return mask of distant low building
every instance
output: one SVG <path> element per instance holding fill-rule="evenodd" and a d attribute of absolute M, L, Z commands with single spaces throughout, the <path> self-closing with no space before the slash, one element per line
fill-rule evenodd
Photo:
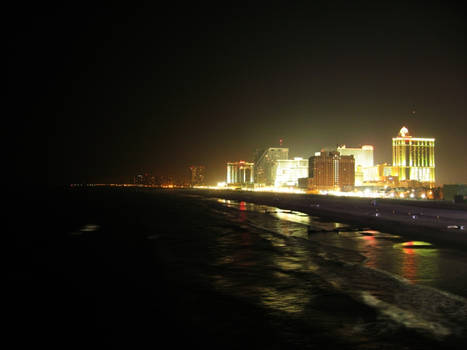
<path fill-rule="evenodd" d="M 297 181 L 301 178 L 306 178 L 308 175 L 308 159 L 304 159 L 299 157 L 295 157 L 294 159 L 282 160 L 276 160 L 274 166 L 275 179 L 274 184 L 275 187 L 296 187 L 299 185 Z"/>
<path fill-rule="evenodd" d="M 308 188 L 309 180 L 308 175 L 307 177 L 299 178 L 298 181 L 298 188 L 305 190 L 309 189 Z"/>
<path fill-rule="evenodd" d="M 467 184 L 445 184 L 442 189 L 444 201 L 445 200 L 460 202 L 464 202 L 467 201 Z"/>
<path fill-rule="evenodd" d="M 148 173 L 142 172 L 144 173 L 140 173 L 135 176 L 134 177 L 134 184 L 138 185 L 151 186 L 155 185 L 155 177 Z"/>
<path fill-rule="evenodd" d="M 397 172 L 394 176 L 393 173 L 393 167 L 389 165 L 386 163 L 381 163 L 383 164 L 379 164 L 372 166 L 362 168 L 363 174 L 363 180 L 364 178 L 363 184 L 366 182 L 385 182 L 389 177 L 396 176 L 397 176 Z"/>
<path fill-rule="evenodd" d="M 254 181 L 254 163 L 247 162 L 243 161 L 237 162 L 227 162 L 227 168 L 226 185 L 252 185 Z"/>
<path fill-rule="evenodd" d="M 205 185 L 205 167 L 199 165 L 197 166 L 194 165 L 190 167 L 191 175 L 191 186 L 201 186 Z"/>

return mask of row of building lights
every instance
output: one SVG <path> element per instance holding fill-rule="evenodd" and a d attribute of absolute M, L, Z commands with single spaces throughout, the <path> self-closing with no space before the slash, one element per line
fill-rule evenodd
<path fill-rule="evenodd" d="M 260 191 L 293 192 L 303 193 L 307 192 L 351 196 L 403 198 L 432 198 L 435 181 L 434 138 L 413 138 L 406 127 L 402 127 L 398 136 L 392 139 L 393 153 L 393 165 L 383 164 L 374 165 L 373 156 L 374 146 L 367 145 L 357 148 L 349 148 L 344 145 L 338 147 L 334 150 L 317 152 L 308 159 L 299 158 L 288 159 L 288 148 L 280 147 L 272 147 L 257 151 L 253 162 L 240 161 L 227 163 L 226 181 L 220 183 L 213 188 L 227 188 Z"/>

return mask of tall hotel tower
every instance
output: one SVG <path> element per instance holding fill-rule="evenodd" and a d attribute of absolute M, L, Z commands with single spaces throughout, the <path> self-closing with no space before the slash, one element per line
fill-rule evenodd
<path fill-rule="evenodd" d="M 326 152 L 316 152 L 315 155 L 309 158 L 309 179 L 308 186 L 309 190 L 333 190 L 348 191 L 354 189 L 355 179 L 355 160 L 353 155 L 340 155 L 339 152 Z"/>
<path fill-rule="evenodd" d="M 401 129 L 398 136 L 392 139 L 393 151 L 393 175 L 399 176 L 399 181 L 416 181 L 428 183 L 431 187 L 435 182 L 435 156 L 434 152 L 435 140 L 434 138 L 417 138 L 410 136 L 408 129 L 404 125 Z"/>

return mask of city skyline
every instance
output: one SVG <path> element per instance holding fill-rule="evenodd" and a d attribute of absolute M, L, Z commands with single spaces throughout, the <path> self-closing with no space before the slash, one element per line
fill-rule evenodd
<path fill-rule="evenodd" d="M 283 146 L 283 140 L 282 138 L 278 140 L 278 144 L 274 146 L 263 147 L 263 150 L 278 148 L 277 149 L 283 148 L 287 150 L 287 158 L 283 158 L 289 160 L 305 159 L 307 160 L 314 155 L 322 151 L 336 151 L 342 154 L 352 154 L 352 150 L 362 150 L 367 152 L 371 151 L 371 161 L 367 165 L 373 166 L 373 159 L 381 159 L 381 157 L 373 158 L 378 153 L 374 154 L 374 146 L 369 144 L 361 143 L 358 144 L 359 148 L 354 145 L 347 145 L 344 143 L 338 143 L 334 146 L 326 146 L 312 151 L 308 151 L 308 155 L 292 156 L 292 157 L 288 155 L 291 148 Z M 254 152 L 250 152 L 253 156 L 246 156 L 242 157 L 238 160 L 225 160 L 224 163 L 217 165 L 216 168 L 222 168 L 224 173 L 220 178 L 213 179 L 211 176 L 210 181 L 204 181 L 205 174 L 203 177 L 203 184 L 213 186 L 220 182 L 235 183 L 235 181 L 229 181 L 228 171 L 225 175 L 225 166 L 229 167 L 229 164 L 240 163 L 245 163 L 251 166 L 255 165 L 255 162 L 244 161 L 249 160 L 254 161 Z M 174 179 L 178 182 L 189 178 L 193 176 L 192 173 L 188 174 L 188 170 L 193 171 L 193 168 L 197 168 L 200 167 L 204 169 L 203 172 L 206 170 L 204 165 L 199 164 L 187 167 L 186 172 L 181 174 L 173 175 L 150 173 L 154 176 L 165 177 L 170 177 Z M 386 160 L 378 162 L 374 161 L 374 166 L 381 165 L 395 166 L 392 161 Z M 405 129 L 410 138 L 411 136 L 405 126 L 403 125 L 396 138 L 400 137 L 400 133 Z M 431 140 L 434 142 L 435 138 L 421 138 L 416 136 L 414 139 Z M 434 181 L 436 185 L 442 186 L 444 184 Z M 146 171 L 142 170 L 138 173 L 143 173 Z M 347 152 L 342 153 L 342 149 Z M 437 150 L 435 146 L 433 150 Z M 294 154 L 297 152 L 293 152 L 290 154 Z M 390 157 L 394 157 L 392 153 Z"/>
<path fill-rule="evenodd" d="M 206 182 L 214 183 L 225 177 L 225 162 L 243 160 L 251 162 L 255 148 L 279 146 L 279 138 L 290 151 L 290 157 L 308 157 L 322 148 L 343 144 L 350 146 L 374 145 L 375 163 L 391 162 L 391 141 L 403 124 L 417 136 L 436 138 L 436 183 L 467 183 L 467 160 L 462 150 L 467 148 L 466 68 L 465 13 L 459 4 L 446 2 L 434 4 L 416 1 L 408 3 L 326 3 L 225 7 L 136 4 L 107 7 L 76 7 L 70 4 L 48 5 L 12 10 L 14 24 L 8 52 L 8 88 L 15 113 L 20 169 L 40 168 L 39 160 L 44 158 L 37 145 L 47 138 L 47 179 L 49 184 L 118 182 L 130 178 L 140 170 L 167 176 L 184 176 L 192 164 L 206 166 Z"/>
<path fill-rule="evenodd" d="M 318 150 L 308 152 L 310 156 L 289 157 L 290 148 L 283 148 L 283 139 L 279 140 L 280 147 L 276 148 L 272 147 L 266 148 L 260 153 L 270 150 L 284 150 L 286 156 L 279 158 L 285 160 L 297 160 L 308 159 L 321 152 L 326 151 L 338 152 L 341 156 L 346 155 L 353 155 L 355 159 L 355 172 L 359 171 L 363 171 L 365 167 L 383 166 L 384 165 L 395 168 L 394 172 L 398 174 L 397 177 L 404 181 L 409 179 L 436 184 L 435 177 L 435 138 L 413 137 L 405 126 L 402 126 L 397 136 L 392 138 L 392 162 L 385 161 L 381 162 L 374 162 L 374 146 L 360 143 L 358 147 L 339 144 L 333 147 L 322 147 Z M 411 155 L 407 154 L 407 162 L 405 159 L 405 147 L 402 155 L 401 148 L 404 143 L 410 144 L 410 150 L 413 143 L 413 151 L 418 152 L 419 148 L 423 152 Z M 414 174 L 405 176 L 406 169 L 413 168 Z M 425 176 L 419 175 L 418 172 L 424 172 Z M 361 173 L 362 181 L 367 181 Z M 363 169 L 357 169 L 358 164 Z M 431 170 L 425 169 L 429 167 L 433 168 Z M 399 145 L 395 148 L 395 142 Z M 430 175 L 426 174 L 429 170 Z M 360 185 L 355 182 L 355 185 Z M 250 163 L 256 165 L 257 163 Z"/>
<path fill-rule="evenodd" d="M 313 151 L 311 156 L 301 157 L 289 157 L 289 148 L 283 146 L 283 138 L 279 139 L 279 147 L 268 147 L 254 151 L 253 163 L 244 160 L 232 161 L 226 161 L 227 173 L 224 178 L 217 179 L 216 183 L 204 183 L 204 174 L 202 183 L 196 183 L 192 180 L 192 185 L 206 185 L 211 186 L 224 183 L 228 185 L 248 185 L 271 186 L 277 188 L 285 186 L 287 182 L 292 181 L 288 186 L 298 187 L 298 178 L 311 178 L 308 171 L 305 173 L 299 169 L 299 163 L 306 162 L 301 165 L 308 169 L 308 160 L 317 155 L 331 153 L 342 156 L 353 155 L 355 168 L 354 186 L 365 186 L 369 182 L 382 181 L 381 185 L 386 181 L 376 180 L 378 170 L 384 173 L 386 168 L 389 175 L 385 176 L 395 176 L 398 181 L 414 180 L 432 186 L 443 186 L 435 181 L 435 161 L 434 156 L 436 148 L 434 138 L 413 137 L 406 126 L 402 126 L 397 136 L 392 138 L 392 163 L 385 162 L 379 163 L 374 163 L 374 145 L 360 144 L 360 147 L 348 146 L 344 144 L 338 144 L 333 147 L 323 147 L 318 151 Z M 411 152 L 407 153 L 409 148 L 401 150 L 402 144 L 410 145 Z M 205 172 L 205 166 L 193 166 L 189 168 L 192 173 L 194 169 L 201 167 Z M 414 173 L 408 175 L 408 168 L 413 168 Z M 246 168 L 251 169 L 247 176 L 244 172 Z M 296 171 L 299 175 L 290 176 Z M 431 175 L 424 174 L 429 170 Z M 429 166 L 431 170 L 424 169 Z M 278 168 L 284 169 L 278 172 Z M 276 174 L 280 177 L 276 179 Z"/>

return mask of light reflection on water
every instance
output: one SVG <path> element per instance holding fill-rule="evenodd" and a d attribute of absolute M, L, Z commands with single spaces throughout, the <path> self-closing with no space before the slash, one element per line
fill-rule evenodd
<path fill-rule="evenodd" d="M 445 290 L 447 285 L 444 271 L 450 266 L 448 261 L 442 259 L 441 250 L 428 244 L 420 248 L 421 242 L 405 241 L 398 235 L 367 229 L 353 227 L 337 222 L 328 222 L 307 214 L 242 201 L 218 200 L 221 204 L 235 210 L 225 210 L 225 218 L 234 225 L 219 227 L 214 250 L 217 256 L 215 274 L 211 275 L 210 281 L 216 289 L 264 307 L 271 315 L 286 314 L 311 324 L 323 322 L 343 336 L 370 338 L 374 337 L 373 327 L 395 329 L 393 321 L 406 327 L 432 332 L 441 327 L 448 334 L 463 320 L 464 301 L 454 307 L 463 309 L 451 324 L 449 310 L 458 300 L 431 289 L 414 285 L 426 285 Z M 360 309 L 362 303 L 381 311 L 385 316 L 374 323 L 363 321 L 359 318 L 364 309 Z M 432 310 L 432 305 L 445 304 L 445 309 Z M 354 306 L 356 313 L 344 311 Z M 439 320 L 444 322 L 437 328 Z"/>
<path fill-rule="evenodd" d="M 430 243 L 426 242 L 410 241 L 394 245 L 394 248 L 402 251 L 401 271 L 401 275 L 413 283 L 437 280 L 440 276 L 439 267 L 439 254 L 438 249 L 434 248 Z"/>
<path fill-rule="evenodd" d="M 280 289 L 269 287 L 262 287 L 257 290 L 262 304 L 272 309 L 289 313 L 302 313 L 310 300 L 310 296 L 305 289 L 297 288 Z M 276 274 L 276 277 L 287 280 L 288 276 L 283 274 Z"/>
<path fill-rule="evenodd" d="M 346 231 L 350 226 L 337 222 L 323 222 L 319 218 L 301 212 L 281 209 L 274 207 L 241 201 L 218 199 L 218 202 L 231 208 L 235 208 L 240 210 L 238 219 L 242 222 L 247 221 L 246 212 L 253 212 L 265 214 L 279 220 L 264 220 L 260 223 L 267 229 L 271 229 L 286 236 L 307 239 L 347 250 L 352 250 L 365 256 L 364 265 L 371 268 L 384 270 L 398 275 L 414 283 L 421 283 L 431 285 L 436 285 L 436 281 L 440 278 L 439 259 L 439 250 L 434 247 L 414 248 L 410 246 L 402 246 L 401 237 L 393 234 L 385 233 L 374 230 Z M 280 269 L 289 270 L 303 269 L 303 261 L 291 259 L 277 258 L 275 263 Z M 270 242 L 277 248 L 284 248 L 290 243 L 276 237 L 270 238 Z M 310 235 L 308 231 L 310 227 L 319 232 Z M 337 233 L 326 232 L 338 229 Z M 299 251 L 295 251 L 296 256 Z"/>
<path fill-rule="evenodd" d="M 303 312 L 312 295 L 301 280 L 292 275 L 298 272 L 306 273 L 317 270 L 318 266 L 313 262 L 306 248 L 298 244 L 292 245 L 287 237 L 307 237 L 307 229 L 310 219 L 308 215 L 267 206 L 221 199 L 217 201 L 230 208 L 239 209 L 238 214 L 232 218 L 241 223 L 248 221 L 253 227 L 249 230 L 244 227 L 233 235 L 221 235 L 217 236 L 218 246 L 228 249 L 238 245 L 242 249 L 234 249 L 226 256 L 221 253 L 216 263 L 228 269 L 223 275 L 215 275 L 214 284 L 219 288 L 228 290 L 240 296 L 250 296 L 258 299 L 261 304 L 270 309 L 283 312 L 296 314 Z M 259 234 L 253 228 L 260 227 L 265 230 Z M 267 253 L 262 252 L 262 248 L 267 249 Z M 248 279 L 251 283 L 243 283 Z M 257 249 L 251 249 L 254 244 Z M 271 217 L 277 219 L 271 221 Z M 232 240 L 237 241 L 234 245 Z M 240 281 L 238 275 L 242 276 Z"/>
<path fill-rule="evenodd" d="M 300 215 L 295 212 L 290 211 L 286 211 L 278 209 L 276 213 L 270 214 L 274 217 L 277 217 L 278 219 L 283 220 L 294 222 L 306 225 L 309 225 L 311 220 L 309 216 L 305 214 L 300 213 Z"/>
<path fill-rule="evenodd" d="M 372 268 L 381 269 L 398 275 L 408 280 L 413 283 L 420 283 L 435 286 L 440 277 L 439 268 L 439 250 L 425 241 L 423 245 L 414 246 L 408 245 L 403 245 L 411 242 L 400 243 L 394 244 L 395 239 L 397 241 L 401 240 L 400 236 L 382 233 L 378 231 L 364 231 L 355 235 L 338 235 L 352 239 L 340 240 L 337 245 L 343 248 L 350 248 L 360 252 L 366 257 L 365 265 Z"/>

